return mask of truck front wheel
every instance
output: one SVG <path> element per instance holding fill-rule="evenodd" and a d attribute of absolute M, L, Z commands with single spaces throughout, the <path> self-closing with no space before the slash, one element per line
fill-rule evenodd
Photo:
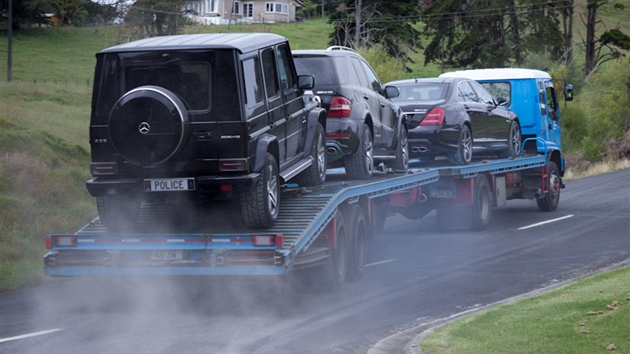
<path fill-rule="evenodd" d="M 559 203 L 561 183 L 558 167 L 555 162 L 551 161 L 548 166 L 548 191 L 542 199 L 536 199 L 538 207 L 540 211 L 555 211 Z"/>

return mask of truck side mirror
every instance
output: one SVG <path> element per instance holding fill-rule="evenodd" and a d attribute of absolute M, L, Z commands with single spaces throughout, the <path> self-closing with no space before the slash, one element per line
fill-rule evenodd
<path fill-rule="evenodd" d="M 564 90 L 565 101 L 572 101 L 573 99 L 573 86 L 570 84 L 566 84 Z"/>

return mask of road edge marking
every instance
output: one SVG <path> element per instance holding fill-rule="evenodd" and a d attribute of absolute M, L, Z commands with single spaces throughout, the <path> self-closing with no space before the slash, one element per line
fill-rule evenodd
<path fill-rule="evenodd" d="M 32 337 L 44 335 L 53 333 L 65 330 L 66 329 L 60 328 L 55 328 L 57 329 L 53 329 L 36 332 L 21 335 L 12 337 L 4 338 L 0 338 L 0 343 L 29 338 Z"/>
<path fill-rule="evenodd" d="M 554 222 L 559 221 L 570 218 L 574 216 L 575 215 L 571 214 L 566 216 L 541 222 L 533 224 L 526 226 L 521 227 L 517 229 L 518 231 L 525 230 L 531 228 L 536 227 Z"/>

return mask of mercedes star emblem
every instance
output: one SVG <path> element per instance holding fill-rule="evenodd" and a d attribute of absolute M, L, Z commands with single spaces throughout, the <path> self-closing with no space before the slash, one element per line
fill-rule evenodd
<path fill-rule="evenodd" d="M 138 128 L 140 133 L 144 135 L 148 134 L 149 133 L 151 128 L 149 123 L 145 122 L 141 122 Z"/>

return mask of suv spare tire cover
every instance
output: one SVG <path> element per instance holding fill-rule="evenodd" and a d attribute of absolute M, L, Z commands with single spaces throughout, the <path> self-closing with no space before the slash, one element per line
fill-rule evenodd
<path fill-rule="evenodd" d="M 123 158 L 135 164 L 142 165 L 155 165 L 165 162 L 175 155 L 183 147 L 188 129 L 188 113 L 184 104 L 174 93 L 164 88 L 156 86 L 140 86 L 127 92 L 116 102 L 109 116 L 109 130 L 110 140 L 114 147 Z"/>

